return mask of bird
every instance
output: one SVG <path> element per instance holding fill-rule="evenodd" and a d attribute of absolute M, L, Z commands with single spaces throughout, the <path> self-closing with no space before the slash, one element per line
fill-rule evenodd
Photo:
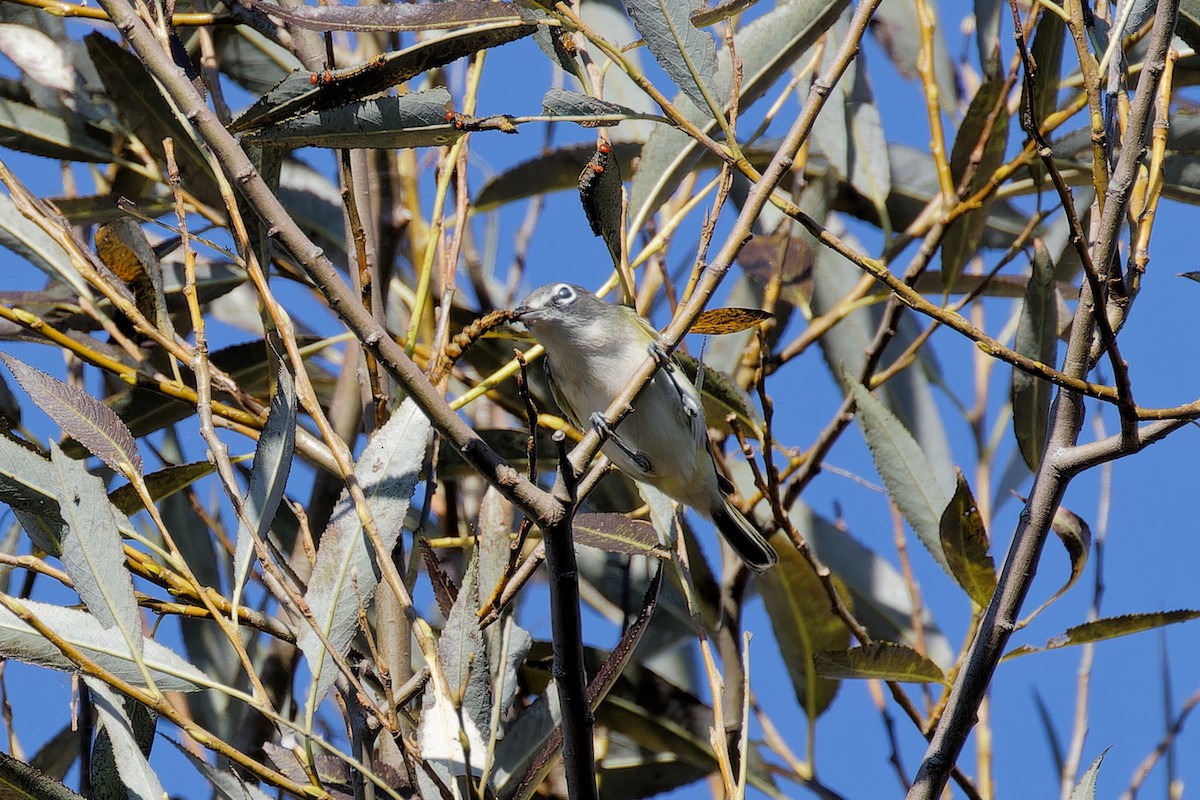
<path fill-rule="evenodd" d="M 662 346 L 658 332 L 632 308 L 607 302 L 583 287 L 569 283 L 550 283 L 531 292 L 512 312 L 512 317 L 524 324 L 545 351 L 544 365 L 553 397 L 572 424 L 583 431 L 588 424 L 606 437 L 602 450 L 619 470 L 633 479 L 650 485 L 709 519 L 750 570 L 760 573 L 777 563 L 777 552 L 728 498 L 734 487 L 716 468 L 699 393 Z M 616 431 L 609 428 L 603 415 L 650 353 L 661 365 Z"/>

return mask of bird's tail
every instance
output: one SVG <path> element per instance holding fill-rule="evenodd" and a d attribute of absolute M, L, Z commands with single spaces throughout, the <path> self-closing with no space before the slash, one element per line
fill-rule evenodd
<path fill-rule="evenodd" d="M 712 519 L 719 532 L 752 571 L 761 572 L 775 565 L 778 559 L 776 551 L 746 517 L 724 497 L 722 502 L 712 511 Z"/>

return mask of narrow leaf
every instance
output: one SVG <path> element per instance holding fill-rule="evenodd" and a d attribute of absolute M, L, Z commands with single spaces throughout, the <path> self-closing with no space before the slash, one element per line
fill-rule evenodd
<path fill-rule="evenodd" d="M 822 0 L 816 3 L 794 2 L 779 5 L 735 32 L 735 47 L 743 72 L 739 105 L 743 112 L 760 99 L 795 62 L 799 56 L 813 45 L 848 5 L 848 0 Z M 665 199 L 673 192 L 682 178 L 697 162 L 701 149 L 694 139 L 673 127 L 656 126 L 642 149 L 638 171 L 630 184 L 629 227 L 639 231 Z M 707 133 L 714 131 L 716 123 L 706 105 L 693 106 L 688 98 L 680 98 L 681 113 Z M 718 54 L 718 71 L 730 74 L 730 55 L 725 47 Z M 678 3 L 689 9 L 691 3 Z M 639 0 L 650 5 L 654 0 Z"/>
<path fill-rule="evenodd" d="M 210 462 L 205 461 L 169 466 L 145 476 L 144 483 L 151 499 L 155 501 L 162 500 L 192 485 L 197 481 L 213 473 L 214 467 Z M 130 516 L 144 509 L 144 505 L 134 486 L 130 484 L 126 484 L 110 492 L 108 498 L 116 509 L 126 516 Z M 245 456 L 237 456 L 234 461 L 241 460 Z"/>
<path fill-rule="evenodd" d="M 171 104 L 164 102 L 160 91 L 142 63 L 134 53 L 100 33 L 90 33 L 84 39 L 88 54 L 119 122 L 128 130 L 132 130 L 157 163 L 165 164 L 165 153 L 162 142 L 168 137 L 172 140 L 182 182 L 192 193 L 208 202 L 221 204 L 220 193 L 211 173 L 209 162 L 197 143 L 191 130 L 176 113 Z"/>
<path fill-rule="evenodd" d="M 396 32 L 400 31 L 444 29 L 498 20 L 519 20 L 515 4 L 487 2 L 475 0 L 440 0 L 436 3 L 408 4 L 373 6 L 323 6 L 319 7 L 299 6 L 289 8 L 257 0 L 250 0 L 251 5 L 262 12 L 275 16 L 301 28 L 320 31 L 342 30 Z"/>
<path fill-rule="evenodd" d="M 873 36 L 904 77 L 913 80 L 918 79 L 917 62 L 925 48 L 925 38 L 912 5 L 901 0 L 884 0 L 874 14 L 870 30 Z M 942 109 L 948 111 L 957 107 L 960 95 L 957 84 L 957 70 L 948 50 L 942 25 L 935 25 L 933 33 L 933 70 L 939 98 Z M 932 19 L 942 19 L 937 3 L 930 0 L 927 6 Z"/>
<path fill-rule="evenodd" d="M 5 753 L 0 753 L 0 795 L 11 800 L 85 800 L 82 796 L 69 789 L 63 784 L 45 774 L 33 766 Z"/>
<path fill-rule="evenodd" d="M 1059 538 L 1067 552 L 1071 562 L 1071 574 L 1066 584 L 1055 596 L 1059 596 L 1073 585 L 1081 575 L 1087 562 L 1092 540 L 1092 532 L 1086 521 L 1065 507 L 1060 505 L 1056 510 L 1050 527 Z"/>
<path fill-rule="evenodd" d="M 0 146 L 31 154 L 56 159 L 107 164 L 113 160 L 112 138 L 95 127 L 85 127 L 83 119 L 64 109 L 56 114 L 28 105 L 5 99 L 0 101 Z"/>
<path fill-rule="evenodd" d="M 315 620 L 333 647 L 344 654 L 357 628 L 360 603 L 371 603 L 380 576 L 376 553 L 362 530 L 354 504 L 344 490 L 335 507 L 328 527 L 323 535 L 305 598 Z M 398 540 L 421 469 L 430 429 L 429 422 L 411 399 L 405 401 L 371 439 L 355 467 L 355 475 L 366 497 L 388 558 Z M 306 624 L 301 631 L 298 644 L 308 660 L 313 676 L 310 704 L 319 702 L 334 680 L 336 670 L 319 637 Z"/>
<path fill-rule="evenodd" d="M 1030 615 L 1034 617 L 1065 594 L 1077 581 L 1082 574 L 1090 552 L 1092 533 L 1088 524 L 1074 513 L 1060 505 L 1055 511 L 1051 524 L 1051 530 L 1055 532 L 1067 552 L 1071 564 L 1070 574 L 1064 585 Z"/>
<path fill-rule="evenodd" d="M 65 93 L 73 93 L 76 88 L 76 75 L 70 56 L 65 47 L 41 31 L 25 25 L 6 23 L 0 25 L 0 51 L 16 65 L 23 75 L 42 87 L 58 90 Z"/>
<path fill-rule="evenodd" d="M 951 648 L 927 606 L 914 610 L 911 589 L 902 574 L 887 560 L 867 547 L 840 527 L 816 514 L 805 503 L 797 502 L 789 512 L 789 518 L 823 562 L 849 590 L 855 616 L 876 640 L 890 641 L 915 647 L 921 642 L 925 653 L 937 663 L 948 666 L 953 660 Z M 914 630 L 914 616 L 919 613 L 921 632 Z"/>
<path fill-rule="evenodd" d="M 578 186 L 581 203 L 593 234 L 603 238 L 615 267 L 620 265 L 624 232 L 622 214 L 623 180 L 619 161 L 608 142 L 599 143 L 591 158 L 580 173 Z"/>
<path fill-rule="evenodd" d="M 692 13 L 703 9 L 703 3 L 696 0 L 624 0 L 627 11 L 650 51 L 663 69 L 698 109 L 708 110 L 709 106 L 705 98 L 706 92 L 720 108 L 728 100 L 730 89 L 728 76 L 719 77 L 715 42 L 709 32 L 697 28 L 690 19 Z"/>
<path fill-rule="evenodd" d="M 817 654 L 816 666 L 819 673 L 830 678 L 862 678 L 927 683 L 945 683 L 947 679 L 941 669 L 930 659 L 905 646 L 884 642 L 876 642 L 868 647 L 857 647 L 842 651 L 828 651 Z"/>
<path fill-rule="evenodd" d="M 1002 102 L 1002 93 L 1006 87 L 1005 78 L 998 66 L 998 55 L 987 67 L 984 81 L 973 98 L 956 136 L 951 155 L 951 173 L 957 186 L 965 177 L 969 166 L 974 166 L 974 172 L 967 186 L 967 195 L 972 194 L 986 182 L 1003 161 L 1007 139 L 1009 116 Z M 990 198 L 978 208 L 969 212 L 949 227 L 942 248 L 942 266 L 943 288 L 953 286 L 969 260 L 975 255 L 980 244 L 990 205 Z M 977 162 L 973 162 L 975 151 L 982 144 L 981 153 Z M 1002 103 L 998 114 L 992 115 L 998 102 Z"/>
<path fill-rule="evenodd" d="M 1074 788 L 1069 800 L 1095 800 L 1099 768 L 1107 752 L 1107 749 L 1093 762 Z"/>
<path fill-rule="evenodd" d="M 502 205 L 537 195 L 577 188 L 580 172 L 589 162 L 595 151 L 594 144 L 562 146 L 518 164 L 488 180 L 475 198 L 473 205 L 476 211 L 493 210 Z M 613 142 L 613 150 L 622 162 L 627 163 L 638 157 L 641 147 L 639 143 Z"/>
<path fill-rule="evenodd" d="M 142 461 L 135 442 L 129 431 L 113 411 L 81 390 L 62 382 L 10 355 L 0 353 L 0 357 L 35 403 L 70 436 L 83 445 L 112 469 L 123 474 L 130 470 L 141 473 Z"/>
<path fill-rule="evenodd" d="M 997 579 L 994 562 L 989 552 L 989 543 L 986 529 L 969 485 L 960 469 L 957 473 L 957 486 L 951 501 L 942 514 L 940 528 L 940 540 L 953 577 L 978 607 L 985 607 L 989 603 L 996 586 Z"/>
<path fill-rule="evenodd" d="M 818 675 L 814 660 L 819 652 L 844 649 L 849 645 L 850 634 L 843 621 L 832 612 L 829 598 L 820 580 L 811 566 L 783 534 L 776 534 L 774 544 L 779 556 L 779 564 L 757 577 L 757 584 L 790 677 L 797 700 L 810 718 L 815 719 L 831 704 L 838 689 L 838 682 Z"/>
<path fill-rule="evenodd" d="M 639 555 L 669 559 L 670 555 L 660 545 L 657 532 L 651 523 L 640 520 L 633 520 L 622 514 L 608 513 L 584 513 L 576 515 L 573 525 L 576 542 L 611 553 L 630 555 Z"/>
<path fill-rule="evenodd" d="M 813 145 L 826 156 L 831 170 L 838 179 L 849 182 L 850 186 L 871 203 L 883 223 L 887 218 L 886 202 L 891 190 L 891 170 L 886 139 L 866 70 L 857 63 L 852 63 L 834 89 L 814 124 L 812 135 Z M 848 34 L 848 13 L 843 15 L 829 33 L 837 40 Z M 825 48 L 821 69 L 826 70 L 836 56 L 835 48 Z"/>
<path fill-rule="evenodd" d="M 39 549 L 56 556 L 61 553 L 61 540 L 65 526 L 55 490 L 57 481 L 50 463 L 47 459 L 7 438 L 0 436 L 0 501 L 8 504 L 19 517 L 24 528 Z"/>
<path fill-rule="evenodd" d="M 464 56 L 523 38 L 534 32 L 534 26 L 522 24 L 517 20 L 507 20 L 454 31 L 422 41 L 404 50 L 380 55 L 365 63 L 347 69 L 315 74 L 302 69 L 293 72 L 234 121 L 229 128 L 236 133 L 264 127 L 301 114 L 335 108 L 374 95 L 428 70 L 448 64 Z"/>
<path fill-rule="evenodd" d="M 281 364 L 274 393 L 266 422 L 258 441 L 248 489 L 242 504 L 244 515 L 239 524 L 234 563 L 234 587 L 232 602 L 235 610 L 240 602 L 241 594 L 254 551 L 254 542 L 265 540 L 284 494 L 294 454 L 296 430 L 296 409 L 297 399 L 293 377 L 285 365 Z"/>
<path fill-rule="evenodd" d="M 417 732 L 422 760 L 438 774 L 444 784 L 451 785 L 470 768 L 473 774 L 480 774 L 484 767 L 482 754 L 486 752 L 491 704 L 488 662 L 478 618 L 477 557 L 470 560 L 454 604 L 438 639 L 438 659 L 443 675 L 434 675 L 425 687 L 420 724 Z M 437 796 L 436 787 L 425 775 L 418 773 L 418 780 L 425 789 L 425 796 Z M 469 743 L 470 763 L 464 748 L 464 741 Z"/>
<path fill-rule="evenodd" d="M 542 101 L 542 108 L 544 116 L 588 118 L 589 122 L 581 124 L 588 126 L 615 126 L 624 118 L 639 118 L 645 116 L 630 108 L 583 94 L 551 87 L 545 94 Z"/>
<path fill-rule="evenodd" d="M 1014 350 L 1053 368 L 1057 362 L 1058 325 L 1057 321 L 1058 299 L 1055 283 L 1055 266 L 1046 245 L 1040 240 L 1035 240 L 1031 274 L 1027 286 L 1016 335 Z M 1013 427 L 1022 457 L 1033 472 L 1037 470 L 1046 440 L 1053 386 L 1049 382 L 1020 370 L 1012 369 L 1011 399 L 1013 410 Z"/>
<path fill-rule="evenodd" d="M 1005 655 L 1004 659 L 1057 649 L 1064 647 L 1097 642 L 1156 629 L 1200 618 L 1200 610 L 1185 609 L 1164 612 L 1138 613 L 1100 619 L 1069 628 L 1065 633 L 1048 641 L 1042 648 L 1026 645 L 1017 648 Z"/>
<path fill-rule="evenodd" d="M 1030 49 L 1030 55 L 1036 68 L 1033 77 L 1033 108 L 1035 121 L 1040 125 L 1057 109 L 1066 26 L 1064 20 L 1056 14 L 1045 14 L 1040 16 Z M 1025 95 L 1028 86 L 1023 86 L 1022 108 L 1026 107 L 1028 99 Z"/>
<path fill-rule="evenodd" d="M 70 643 L 108 672 L 134 685 L 144 686 L 143 677 L 121 632 L 103 627 L 98 620 L 87 612 L 26 600 L 20 604 L 45 626 Z M 0 607 L 0 656 L 69 672 L 77 669 L 52 643 L 6 608 Z M 204 674 L 172 651 L 152 639 L 143 637 L 142 658 L 160 689 L 166 691 L 196 691 L 212 683 Z"/>
<path fill-rule="evenodd" d="M 58 447 L 52 444 L 52 466 L 58 480 L 59 506 L 66 524 L 61 559 L 79 594 L 91 613 L 104 627 L 118 629 L 132 648 L 140 654 L 142 647 L 142 624 L 135 597 L 130 573 L 126 570 L 123 546 L 116 519 L 116 510 L 109 501 L 99 478 L 88 473 L 83 463 L 66 457 Z"/>
<path fill-rule="evenodd" d="M 746 394 L 729 376 L 716 369 L 703 365 L 693 356 L 687 353 L 676 352 L 676 358 L 684 374 L 700 393 L 708 427 L 732 433 L 732 428 L 727 418 L 732 414 L 746 436 L 762 441 L 763 436 L 762 427 L 763 421 Z"/>
<path fill-rule="evenodd" d="M 87 284 L 72 266 L 70 257 L 58 242 L 20 212 L 8 194 L 0 194 L 0 244 L 25 260 L 32 266 L 47 274 L 52 280 L 69 286 L 81 297 L 92 298 L 92 293 Z"/>
<path fill-rule="evenodd" d="M 350 103 L 336 108 L 301 114 L 262 128 L 256 128 L 243 135 L 243 141 L 280 147 L 302 147 L 388 149 L 449 145 L 466 134 L 466 130 L 447 121 L 446 108 L 451 96 L 441 87 L 427 91 Z"/>
<path fill-rule="evenodd" d="M 200 772 L 218 794 L 228 800 L 270 800 L 270 796 L 255 784 L 247 782 L 240 777 L 230 767 L 220 768 L 210 764 L 168 736 L 162 736 L 172 745 Z"/>
<path fill-rule="evenodd" d="M 888 491 L 889 496 L 936 562 L 950 575 L 954 576 L 942 547 L 940 528 L 941 517 L 954 495 L 950 490 L 941 486 L 922 449 L 901 422 L 861 384 L 853 383 L 848 387 L 859 408 L 857 417 L 862 427 L 876 467 Z"/>
<path fill-rule="evenodd" d="M 119 774 L 119 780 L 113 790 L 119 790 L 122 784 L 130 800 L 162 800 L 166 795 L 155 773 L 138 743 L 134 726 L 124 709 L 122 700 L 108 685 L 96 678 L 86 677 L 86 682 L 92 694 L 93 702 L 111 747 L 111 754 Z M 97 737 L 96 744 L 98 750 L 102 739 Z M 108 796 L 102 793 L 97 796 Z"/>

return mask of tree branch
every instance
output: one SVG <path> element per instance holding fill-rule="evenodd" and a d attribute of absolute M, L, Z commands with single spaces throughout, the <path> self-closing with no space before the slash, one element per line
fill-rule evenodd
<path fill-rule="evenodd" d="M 101 5 L 168 96 L 198 132 L 269 231 L 298 262 L 338 316 L 414 400 L 435 427 L 477 471 L 513 503 L 544 524 L 551 524 L 564 515 L 563 507 L 510 466 L 450 408 L 432 384 L 342 280 L 328 256 L 306 236 L 265 183 L 235 138 L 226 130 L 179 67 L 175 65 L 143 21 L 125 0 L 101 0 Z"/>
<path fill-rule="evenodd" d="M 1045 453 L 1013 539 L 995 592 L 968 652 L 964 669 L 959 672 L 907 800 L 935 800 L 940 794 L 974 724 L 977 713 L 1032 582 L 1051 521 L 1071 478 L 1086 461 L 1070 460 L 1082 426 L 1083 406 L 1081 395 L 1060 389 L 1055 402 Z M 1111 262 L 1132 184 L 1132 177 L 1144 148 L 1147 123 L 1178 15 L 1178 0 L 1160 0 L 1130 117 L 1127 140 L 1106 195 L 1107 199 L 1092 262 L 1103 267 Z M 1085 281 L 1080 294 L 1063 371 L 1083 378 L 1090 370 L 1095 313 L 1105 313 Z"/>

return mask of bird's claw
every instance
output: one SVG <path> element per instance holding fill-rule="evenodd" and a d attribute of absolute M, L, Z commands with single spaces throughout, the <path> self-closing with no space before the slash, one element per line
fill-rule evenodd
<path fill-rule="evenodd" d="M 645 456 L 629 447 L 607 421 L 602 413 L 598 412 L 592 414 L 589 420 L 593 428 L 603 437 L 614 444 L 625 456 L 631 460 L 636 467 L 644 473 L 648 473 L 652 470 L 650 462 Z"/>

